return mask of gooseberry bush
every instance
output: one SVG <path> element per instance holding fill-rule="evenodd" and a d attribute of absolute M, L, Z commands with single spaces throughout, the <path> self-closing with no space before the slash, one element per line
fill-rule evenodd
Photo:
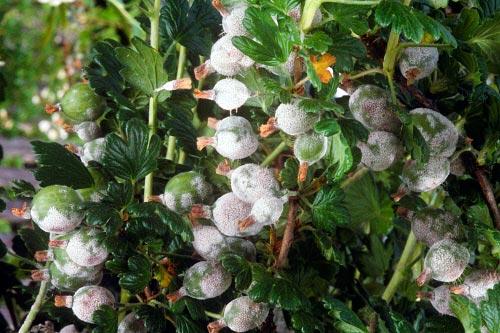
<path fill-rule="evenodd" d="M 500 214 L 495 198 L 500 192 L 500 102 L 498 70 L 500 18 L 498 1 L 300 0 L 144 0 L 140 3 L 142 15 L 137 18 L 143 32 L 123 44 L 110 40 L 96 41 L 81 74 L 81 82 L 71 86 L 59 104 L 46 106 L 47 113 L 59 112 L 77 144 L 33 141 L 38 187 L 19 180 L 1 191 L 4 200 L 16 197 L 26 203 L 12 212 L 33 224 L 20 230 L 11 248 L 2 247 L 2 297 L 18 332 L 180 332 L 341 332 L 350 333 L 399 332 L 500 332 Z"/>

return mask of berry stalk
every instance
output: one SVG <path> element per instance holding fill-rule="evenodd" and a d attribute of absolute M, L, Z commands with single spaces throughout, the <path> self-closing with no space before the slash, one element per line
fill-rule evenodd
<path fill-rule="evenodd" d="M 283 141 L 267 156 L 261 164 L 261 166 L 269 166 L 281 153 L 287 149 L 287 143 L 284 141 Z"/>
<path fill-rule="evenodd" d="M 161 0 L 155 0 L 152 13 L 150 19 L 151 27 L 150 44 L 152 48 L 158 50 L 159 46 L 159 24 L 161 4 Z M 157 128 L 157 98 L 156 94 L 150 97 L 149 104 L 148 122 L 149 130 L 149 135 L 150 139 L 156 132 Z M 145 180 L 144 191 L 144 201 L 149 201 L 149 199 L 152 195 L 153 189 L 153 177 L 154 175 L 153 172 L 146 176 Z"/>
<path fill-rule="evenodd" d="M 40 288 L 35 300 L 24 322 L 18 332 L 21 333 L 28 333 L 34 320 L 35 319 L 43 304 L 48 289 L 49 281 L 41 281 Z"/>

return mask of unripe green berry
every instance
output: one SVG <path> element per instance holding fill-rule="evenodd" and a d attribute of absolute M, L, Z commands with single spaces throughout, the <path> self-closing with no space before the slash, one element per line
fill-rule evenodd
<path fill-rule="evenodd" d="M 267 304 L 263 303 L 255 303 L 247 296 L 244 296 L 237 298 L 227 304 L 224 310 L 223 321 L 226 326 L 235 332 L 246 332 L 256 328 L 262 324 L 268 316 L 269 308 Z"/>
<path fill-rule="evenodd" d="M 183 214 L 184 213 L 189 212 L 193 204 L 205 202 L 209 197 L 212 192 L 211 185 L 205 181 L 204 177 L 200 173 L 193 171 L 180 173 L 171 178 L 166 185 L 164 193 L 161 198 L 163 203 L 172 211 Z"/>
<path fill-rule="evenodd" d="M 380 131 L 374 131 L 369 134 L 368 139 L 366 143 L 362 142 L 358 143 L 357 147 L 361 150 L 362 156 L 361 162 L 373 171 L 382 171 L 390 167 L 403 156 L 404 151 L 400 140 L 392 133 Z"/>
<path fill-rule="evenodd" d="M 258 164 L 249 163 L 241 166 L 230 172 L 231 186 L 232 191 L 236 197 L 245 202 L 252 204 L 262 197 L 273 197 L 281 195 L 280 186 L 271 169 L 257 165 Z"/>
<path fill-rule="evenodd" d="M 86 121 L 93 121 L 100 117 L 104 111 L 106 105 L 104 99 L 93 91 L 88 84 L 81 83 L 77 83 L 68 90 L 62 99 L 60 104 L 63 114 L 73 121 L 78 123 Z"/>

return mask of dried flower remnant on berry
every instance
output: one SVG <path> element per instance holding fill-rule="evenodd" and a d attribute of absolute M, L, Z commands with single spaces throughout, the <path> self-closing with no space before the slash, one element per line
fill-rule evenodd
<path fill-rule="evenodd" d="M 422 242 L 429 246 L 430 246 L 443 239 L 449 239 L 458 240 L 461 234 L 459 222 L 455 216 L 449 212 L 441 209 L 431 208 L 426 208 L 415 213 L 410 212 L 409 216 L 412 230 L 417 240 Z"/>
<path fill-rule="evenodd" d="M 467 248 L 460 244 L 459 244 L 452 240 L 444 239 L 434 244 L 429 250 L 424 261 L 424 269 L 417 279 L 417 285 L 421 286 L 431 279 L 443 282 L 452 282 L 458 279 L 468 265 L 470 254 Z"/>
<path fill-rule="evenodd" d="M 361 162 L 370 169 L 374 171 L 382 171 L 387 169 L 403 156 L 404 150 L 400 140 L 392 133 L 380 131 L 374 131 L 369 134 L 368 139 L 366 143 L 362 142 L 358 143 L 357 147 L 361 150 L 362 156 Z"/>
<path fill-rule="evenodd" d="M 421 79 L 427 77 L 436 69 L 439 58 L 439 53 L 437 48 L 433 47 L 411 47 L 404 49 L 399 60 L 399 68 L 402 74 L 410 83 Z"/>
<path fill-rule="evenodd" d="M 268 315 L 269 311 L 269 307 L 264 303 L 255 303 L 247 296 L 244 296 L 237 298 L 228 303 L 224 309 L 224 313 L 223 318 L 217 321 L 210 323 L 207 328 L 210 333 L 218 333 L 222 328 L 227 327 L 235 332 L 247 332 L 260 326 L 264 322 Z"/>
<path fill-rule="evenodd" d="M 232 191 L 236 197 L 245 202 L 252 204 L 262 197 L 278 197 L 282 195 L 279 184 L 274 175 L 273 170 L 253 163 L 249 163 L 241 166 L 232 171 L 228 175 L 231 180 L 231 187 Z"/>
<path fill-rule="evenodd" d="M 255 224 L 263 226 L 271 225 L 277 222 L 281 216 L 283 209 L 283 205 L 284 203 L 282 199 L 273 197 L 262 197 L 253 204 L 252 208 L 251 213 L 248 217 L 243 220 L 239 222 L 240 231 L 243 231 Z"/>
<path fill-rule="evenodd" d="M 194 95 L 196 98 L 214 100 L 218 106 L 225 110 L 232 111 L 230 110 L 235 110 L 244 105 L 248 98 L 250 98 L 250 92 L 246 86 L 241 82 L 235 79 L 222 79 L 215 84 L 212 90 L 200 91 L 195 89 Z"/>
<path fill-rule="evenodd" d="M 201 261 L 190 267 L 184 274 L 183 285 L 180 289 L 173 293 L 166 295 L 170 302 L 174 302 L 185 296 L 188 296 L 197 299 L 203 300 L 217 297 L 226 291 L 231 285 L 231 276 L 219 263 L 212 261 Z"/>
<path fill-rule="evenodd" d="M 296 139 L 294 145 L 294 153 L 295 157 L 299 160 L 300 165 L 298 175 L 298 181 L 302 182 L 306 179 L 308 168 L 315 163 L 325 156 L 328 148 L 328 139 L 321 134 L 313 133 L 308 133 L 300 135 Z"/>
<path fill-rule="evenodd" d="M 408 161 L 403 168 L 402 175 L 402 182 L 410 191 L 417 192 L 425 192 L 433 190 L 442 184 L 448 176 L 450 172 L 450 164 L 447 158 L 439 157 L 430 157 L 427 163 L 423 163 L 419 165 L 416 161 Z"/>
<path fill-rule="evenodd" d="M 452 293 L 464 295 L 470 299 L 475 303 L 478 304 L 482 301 L 487 299 L 487 291 L 493 288 L 496 284 L 500 283 L 500 272 L 495 271 L 483 270 L 479 270 L 473 272 L 467 276 L 461 285 L 453 286 L 450 289 Z"/>

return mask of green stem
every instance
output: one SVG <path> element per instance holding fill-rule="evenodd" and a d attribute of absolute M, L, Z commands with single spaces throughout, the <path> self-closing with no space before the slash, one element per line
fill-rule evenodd
<path fill-rule="evenodd" d="M 406 241 L 406 243 L 401 256 L 396 266 L 393 274 L 389 282 L 382 295 L 382 297 L 386 302 L 390 302 L 397 290 L 399 286 L 404 279 L 405 273 L 410 266 L 409 265 L 413 260 L 415 256 L 415 251 L 417 243 L 415 236 L 411 231 Z"/>
<path fill-rule="evenodd" d="M 153 9 L 150 20 L 151 28 L 150 44 L 152 48 L 158 50 L 159 46 L 159 20 L 160 16 L 161 0 L 155 0 Z M 156 134 L 157 128 L 157 106 L 158 108 L 157 98 L 156 94 L 150 98 L 149 103 L 148 123 L 149 129 L 149 138 Z M 153 172 L 146 176 L 145 180 L 144 191 L 144 201 L 149 201 L 149 199 L 152 195 L 153 189 L 153 179 L 154 175 Z"/>
<path fill-rule="evenodd" d="M 349 75 L 348 78 L 351 80 L 355 80 L 368 75 L 380 74 L 385 75 L 383 69 L 379 68 L 373 68 L 363 71 L 360 72 L 353 75 Z"/>
<path fill-rule="evenodd" d="M 41 281 L 40 288 L 36 297 L 35 301 L 31 307 L 29 312 L 25 319 L 25 320 L 18 332 L 19 333 L 25 333 L 29 332 L 32 324 L 43 304 L 48 289 L 49 281 Z"/>
<path fill-rule="evenodd" d="M 400 43 L 399 46 L 400 49 L 404 48 L 413 47 L 428 47 L 445 48 L 449 48 L 453 47 L 449 44 L 441 43 L 411 43 L 407 42 L 405 43 Z"/>
<path fill-rule="evenodd" d="M 166 159 L 169 160 L 173 161 L 175 157 L 176 138 L 175 136 L 169 136 L 168 139 L 167 148 Z"/>
<path fill-rule="evenodd" d="M 288 148 L 287 142 L 283 141 L 267 156 L 261 164 L 261 166 L 268 166 L 284 151 Z"/>
<path fill-rule="evenodd" d="M 223 316 L 217 313 L 212 312 L 208 311 L 204 311 L 207 316 L 211 318 L 218 319 L 224 318 L 223 317 Z"/>

